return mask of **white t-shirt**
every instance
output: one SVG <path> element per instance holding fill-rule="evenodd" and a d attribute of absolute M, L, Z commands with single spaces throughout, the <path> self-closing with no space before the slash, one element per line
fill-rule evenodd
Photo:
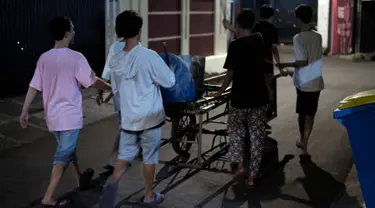
<path fill-rule="evenodd" d="M 111 81 L 109 66 L 108 67 L 109 62 L 114 55 L 121 51 L 125 46 L 125 42 L 116 41 L 115 43 L 114 43 L 110 46 L 106 61 L 104 69 L 102 73 L 102 78 L 109 81 L 110 79 Z M 115 111 L 118 112 L 120 111 L 120 102 L 118 94 L 113 97 Z"/>
<path fill-rule="evenodd" d="M 143 47 L 139 44 L 128 52 L 123 51 L 123 50 L 113 56 L 109 63 L 113 93 L 120 96 L 121 118 L 121 128 L 125 130 L 134 131 L 140 131 L 153 128 L 165 121 L 165 115 L 161 93 L 159 86 L 166 88 L 174 87 L 175 81 L 175 76 L 159 55 L 154 51 Z"/>
<path fill-rule="evenodd" d="M 294 75 L 294 83 L 297 88 L 302 91 L 311 92 L 320 91 L 324 89 L 324 83 L 322 71 L 322 59 L 323 55 L 322 42 L 322 38 L 320 34 L 314 31 L 306 31 L 298 34 L 294 36 L 293 41 L 295 57 L 296 61 L 308 61 L 308 65 L 300 68 L 296 68 L 296 71 Z"/>

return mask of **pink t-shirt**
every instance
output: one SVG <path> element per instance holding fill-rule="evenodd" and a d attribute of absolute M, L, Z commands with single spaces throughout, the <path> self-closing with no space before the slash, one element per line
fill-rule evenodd
<path fill-rule="evenodd" d="M 62 48 L 58 49 L 51 49 L 40 56 L 35 72 L 30 84 L 30 87 L 42 92 L 43 98 L 45 117 L 49 131 L 62 131 L 78 129 L 82 128 L 83 124 L 83 118 L 82 97 L 80 89 L 80 85 L 86 88 L 94 84 L 96 80 L 95 74 L 92 70 L 84 56 L 80 53 L 67 48 Z"/>

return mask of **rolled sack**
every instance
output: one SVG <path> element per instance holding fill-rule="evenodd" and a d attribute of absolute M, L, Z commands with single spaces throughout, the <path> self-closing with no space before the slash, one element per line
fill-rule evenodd
<path fill-rule="evenodd" d="M 175 78 L 175 85 L 170 88 L 162 88 L 161 86 L 161 91 L 164 104 L 179 103 L 185 103 L 192 102 L 196 100 L 196 92 L 194 80 L 192 75 L 187 64 L 178 56 L 172 53 L 168 53 L 168 57 L 171 64 L 174 70 Z M 158 55 L 160 55 L 166 63 L 166 54 L 162 53 Z"/>

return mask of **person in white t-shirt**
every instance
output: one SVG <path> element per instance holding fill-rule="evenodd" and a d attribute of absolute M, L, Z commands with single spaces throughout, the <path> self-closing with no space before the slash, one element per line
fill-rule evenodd
<path fill-rule="evenodd" d="M 296 111 L 299 116 L 298 121 L 300 133 L 300 140 L 296 142 L 296 146 L 302 150 L 301 160 L 302 159 L 309 155 L 307 149 L 308 140 L 312 131 L 314 122 L 314 118 L 317 111 L 320 93 L 324 88 L 324 84 L 322 72 L 322 58 L 323 54 L 322 45 L 322 38 L 320 34 L 312 30 L 312 25 L 311 23 L 313 15 L 313 11 L 310 6 L 302 4 L 295 9 L 295 13 L 297 20 L 297 26 L 300 30 L 300 33 L 296 35 L 293 39 L 295 58 L 296 61 L 291 63 L 281 63 L 276 65 L 281 69 L 288 67 L 295 67 L 294 82 L 297 92 L 297 96 Z"/>
<path fill-rule="evenodd" d="M 103 72 L 101 77 L 109 83 L 111 78 L 110 75 L 109 62 L 114 55 L 121 51 L 122 51 L 125 46 L 125 41 L 123 40 L 119 40 L 114 43 L 110 46 L 105 65 Z M 109 160 L 105 166 L 104 168 L 112 171 L 114 168 L 114 161 L 116 160 L 119 142 L 120 133 L 119 133 L 114 143 L 113 149 Z M 119 96 L 117 95 L 113 97 L 114 109 L 116 113 L 117 111 L 119 118 L 118 117 L 119 124 L 119 128 L 120 126 L 121 118 L 120 107 Z M 101 105 L 103 102 L 103 91 L 99 90 L 97 96 L 96 100 L 98 105 Z"/>

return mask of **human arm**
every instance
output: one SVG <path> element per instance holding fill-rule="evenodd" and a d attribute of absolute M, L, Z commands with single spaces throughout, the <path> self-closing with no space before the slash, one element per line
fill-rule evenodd
<path fill-rule="evenodd" d="M 37 63 L 37 66 L 32 79 L 30 83 L 28 91 L 26 95 L 24 103 L 22 108 L 21 113 L 19 120 L 20 124 L 22 128 L 27 128 L 28 122 L 29 114 L 28 114 L 30 106 L 34 99 L 38 91 L 42 91 L 42 72 L 41 72 L 43 65 L 41 59 L 39 59 Z"/>
<path fill-rule="evenodd" d="M 102 79 L 98 78 L 93 71 L 89 65 L 86 59 L 83 55 L 81 55 L 78 60 L 77 65 L 75 69 L 75 77 L 78 82 L 84 87 L 87 88 L 91 87 L 95 88 L 99 90 L 111 90 L 111 86 Z"/>
<path fill-rule="evenodd" d="M 167 65 L 161 57 L 154 51 L 150 51 L 149 58 L 149 59 L 145 64 L 149 65 L 151 78 L 154 84 L 156 84 L 164 88 L 170 88 L 174 86 L 175 82 L 175 76 L 173 71 L 173 67 Z"/>
<path fill-rule="evenodd" d="M 236 30 L 235 29 L 228 20 L 224 19 L 223 22 L 223 24 L 224 28 L 229 30 L 229 31 L 234 33 Z"/>
<path fill-rule="evenodd" d="M 210 95 L 214 97 L 220 96 L 227 88 L 228 88 L 231 83 L 233 79 L 233 70 L 228 70 L 224 78 L 224 80 L 220 89 L 216 94 Z"/>
<path fill-rule="evenodd" d="M 27 128 L 28 124 L 29 114 L 29 109 L 31 104 L 35 98 L 36 94 L 37 94 L 38 90 L 32 87 L 29 87 L 28 92 L 27 92 L 23 106 L 19 120 L 20 124 L 22 128 Z"/>
<path fill-rule="evenodd" d="M 102 79 L 109 83 L 110 83 L 110 74 L 109 63 L 114 54 L 114 48 L 116 43 L 115 43 L 110 46 L 106 60 L 106 61 L 102 74 Z M 97 94 L 96 99 L 97 104 L 100 105 L 105 102 L 105 100 L 109 100 L 108 97 L 104 100 L 103 96 L 104 91 L 102 90 L 98 90 Z M 112 94 L 111 92 L 110 96 Z M 112 98 L 112 97 L 113 96 L 109 97 Z"/>
<path fill-rule="evenodd" d="M 111 85 L 109 84 L 104 80 L 100 78 L 96 77 L 96 81 L 89 87 L 95 88 L 99 90 L 103 90 L 101 91 L 107 90 L 111 90 Z"/>
<path fill-rule="evenodd" d="M 228 70 L 224 78 L 224 80 L 220 89 L 217 93 L 210 94 L 210 96 L 214 97 L 218 97 L 219 96 L 228 88 L 231 83 L 233 79 L 233 71 L 236 67 L 237 62 L 235 52 L 235 47 L 233 41 L 229 46 L 227 55 L 223 68 Z"/>
<path fill-rule="evenodd" d="M 295 57 L 296 61 L 292 62 L 281 63 L 276 65 L 279 69 L 287 68 L 288 67 L 292 67 L 298 69 L 306 66 L 309 64 L 308 59 L 308 55 L 307 51 L 303 45 L 304 44 L 301 44 L 297 37 L 294 37 L 293 42 Z"/>

